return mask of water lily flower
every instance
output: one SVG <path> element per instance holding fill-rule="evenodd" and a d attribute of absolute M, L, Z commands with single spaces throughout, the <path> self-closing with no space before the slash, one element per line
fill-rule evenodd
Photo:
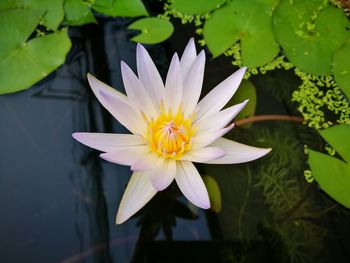
<path fill-rule="evenodd" d="M 74 133 L 73 137 L 80 142 L 95 149 L 102 151 L 101 158 L 113 163 L 130 166 L 133 172 L 120 204 L 116 219 L 116 224 L 121 224 L 143 207 L 157 192 L 165 189 L 175 180 L 180 190 L 189 201 L 200 208 L 206 209 L 211 208 L 207 190 L 199 173 L 193 163 L 226 164 L 233 164 L 251 161 L 261 157 L 268 153 L 270 149 L 252 147 L 229 140 L 221 137 L 233 128 L 234 124 L 229 124 L 234 117 L 241 111 L 248 101 L 223 109 L 226 104 L 235 93 L 245 73 L 245 68 L 240 69 L 219 84 L 200 101 L 205 62 L 205 55 L 204 50 L 197 54 L 193 38 L 187 45 L 181 58 L 175 53 L 171 61 L 164 85 L 159 72 L 145 48 L 141 44 L 137 45 L 137 77 L 125 62 L 121 62 L 121 69 L 124 86 L 127 96 L 105 84 L 88 73 L 88 80 L 93 92 L 103 106 L 125 127 L 133 134 L 88 133 L 84 132 Z"/>

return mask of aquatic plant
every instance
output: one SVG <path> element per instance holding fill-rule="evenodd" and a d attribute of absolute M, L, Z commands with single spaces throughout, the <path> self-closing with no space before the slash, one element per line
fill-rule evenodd
<path fill-rule="evenodd" d="M 91 75 L 87 75 L 90 85 L 94 93 L 104 107 L 124 126 L 134 134 L 73 133 L 73 137 L 83 144 L 102 151 L 101 158 L 114 163 L 131 166 L 132 175 L 121 202 L 116 219 L 117 224 L 122 223 L 144 206 L 158 191 L 162 191 L 170 185 L 174 179 L 182 192 L 190 202 L 199 207 L 206 209 L 210 208 L 209 196 L 200 175 L 192 162 L 215 164 L 233 164 L 251 161 L 259 158 L 268 153 L 270 149 L 257 148 L 237 143 L 221 137 L 233 128 L 234 124 L 228 124 L 241 110 L 248 102 L 244 101 L 221 111 L 236 91 L 243 77 L 245 69 L 240 69 L 218 85 L 199 102 L 204 73 L 205 55 L 203 51 L 197 54 L 193 38 L 186 47 L 180 61 L 176 53 L 170 65 L 166 81 L 164 85 L 159 73 L 145 48 L 140 43 L 137 47 L 137 58 L 138 78 L 125 63 L 121 63 L 123 81 L 128 97 L 99 81 Z"/>

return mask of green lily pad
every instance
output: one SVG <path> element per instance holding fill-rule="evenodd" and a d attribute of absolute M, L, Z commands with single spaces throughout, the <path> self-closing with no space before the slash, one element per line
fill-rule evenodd
<path fill-rule="evenodd" d="M 36 11 L 23 9 L 9 9 L 0 11 L 0 36 L 6 35 L 7 37 L 0 46 L 0 94 L 11 93 L 26 89 L 53 71 L 64 62 L 66 54 L 70 51 L 71 43 L 66 30 L 58 31 L 54 33 L 26 41 L 38 24 L 41 18 L 41 13 Z"/>
<path fill-rule="evenodd" d="M 224 7 L 214 12 L 210 18 L 205 22 L 203 34 L 209 49 L 215 58 L 238 41 L 241 40 L 242 61 L 245 66 L 252 68 L 261 66 L 269 62 L 275 58 L 279 52 L 279 47 L 274 38 L 271 23 L 273 10 L 278 0 L 255 0 L 251 1 L 241 0 L 237 0 Z"/>
<path fill-rule="evenodd" d="M 350 100 L 350 39 L 348 39 L 341 48 L 336 51 L 335 52 L 333 56 L 333 73 L 336 81 L 342 90 Z"/>
<path fill-rule="evenodd" d="M 350 132 L 350 126 L 344 125 L 337 125 L 321 131 L 320 134 L 338 153 L 346 162 L 322 153 L 311 150 L 309 150 L 309 157 L 308 161 L 314 178 L 319 184 L 322 190 L 338 202 L 350 209 L 350 163 L 350 143 L 348 139 Z"/>
<path fill-rule="evenodd" d="M 99 13 L 109 16 L 135 17 L 142 16 L 148 16 L 148 13 L 143 4 L 141 0 L 96 0 L 92 6 L 93 9 Z"/>
<path fill-rule="evenodd" d="M 45 12 L 44 13 L 42 24 L 52 30 L 56 31 L 59 25 L 63 20 L 64 18 L 63 0 L 1 0 L 0 6 L 0 10 L 9 9 L 9 8 L 14 9 L 19 9 L 23 8 L 41 11 Z M 23 19 L 22 24 L 24 20 Z"/>
<path fill-rule="evenodd" d="M 324 8 L 319 11 L 324 2 L 323 0 L 314 0 L 310 1 L 298 0 L 293 1 L 287 0 L 282 0 L 280 4 L 276 8 L 273 19 L 273 25 L 276 38 L 283 49 L 287 57 L 292 63 L 305 72 L 318 75 L 331 75 L 332 56 L 335 51 L 340 48 L 346 39 L 350 34 L 348 30 L 350 26 L 350 22 L 341 9 L 330 6 Z"/>
<path fill-rule="evenodd" d="M 183 14 L 191 15 L 204 14 L 218 8 L 219 7 L 227 1 L 225 0 L 213 0 L 207 1 L 209 0 L 190 0 L 192 1 L 184 0 L 172 0 L 170 8 L 175 10 Z"/>
<path fill-rule="evenodd" d="M 218 213 L 221 211 L 222 203 L 221 193 L 220 188 L 217 182 L 213 177 L 208 175 L 204 175 L 202 178 L 205 185 L 207 189 L 210 200 L 211 207 L 210 209 L 215 212 Z"/>
<path fill-rule="evenodd" d="M 74 26 L 82 25 L 92 23 L 97 23 L 94 16 L 91 11 L 90 7 L 82 0 L 65 0 L 64 7 L 66 16 L 65 19 L 65 24 L 69 25 Z"/>
<path fill-rule="evenodd" d="M 136 21 L 127 27 L 129 28 L 127 29 L 141 30 L 141 33 L 131 39 L 133 41 L 146 44 L 153 44 L 161 42 L 165 40 L 171 36 L 174 30 L 173 25 L 169 21 L 162 19 L 154 17 L 150 17 L 148 18 L 143 18 Z"/>
<path fill-rule="evenodd" d="M 235 118 L 235 120 L 238 120 L 251 117 L 255 115 L 256 106 L 256 102 L 257 98 L 255 86 L 254 85 L 251 81 L 247 80 L 243 80 L 239 88 L 229 102 L 228 101 L 227 107 L 230 106 L 240 103 L 247 99 L 249 99 L 249 101 L 245 107 L 243 109 Z M 245 128 L 249 128 L 253 125 L 250 123 L 241 126 L 239 127 Z"/>

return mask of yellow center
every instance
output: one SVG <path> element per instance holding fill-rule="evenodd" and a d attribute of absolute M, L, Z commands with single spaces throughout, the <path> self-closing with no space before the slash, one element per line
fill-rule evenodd
<path fill-rule="evenodd" d="M 159 117 L 155 120 L 149 121 L 149 129 L 147 139 L 149 143 L 150 147 L 153 152 L 158 154 L 166 158 L 172 158 L 177 160 L 181 159 L 184 152 L 188 151 L 191 147 L 191 138 L 194 134 L 194 130 L 192 127 L 192 117 L 184 119 L 183 114 L 180 112 L 175 115 L 168 113 L 162 112 Z"/>

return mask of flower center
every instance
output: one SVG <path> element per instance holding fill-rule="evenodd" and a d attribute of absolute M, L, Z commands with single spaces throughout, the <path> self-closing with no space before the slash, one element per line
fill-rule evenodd
<path fill-rule="evenodd" d="M 152 151 L 166 158 L 181 159 L 183 153 L 191 148 L 191 138 L 194 133 L 194 131 L 191 125 L 192 123 L 192 118 L 184 119 L 182 113 L 178 113 L 175 115 L 162 113 L 155 121 L 149 121 L 149 129 L 148 140 Z"/>

